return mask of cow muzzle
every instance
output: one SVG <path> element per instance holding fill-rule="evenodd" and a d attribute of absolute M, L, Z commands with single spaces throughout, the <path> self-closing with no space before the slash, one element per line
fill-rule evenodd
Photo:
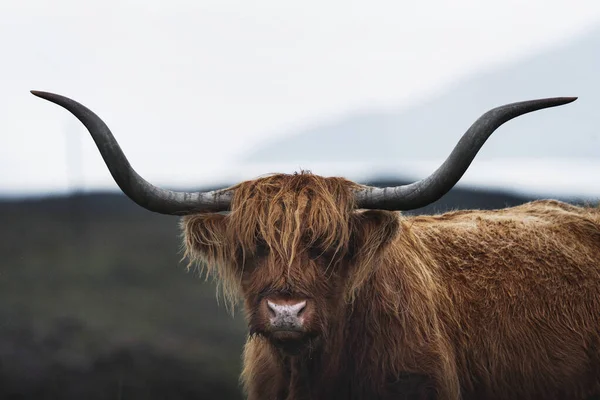
<path fill-rule="evenodd" d="M 278 341 L 294 341 L 301 340 L 305 335 L 313 313 L 313 302 L 309 299 L 287 298 L 280 298 L 275 297 L 263 299 L 264 303 L 263 307 L 266 311 L 268 316 L 268 329 L 272 338 Z"/>
<path fill-rule="evenodd" d="M 267 299 L 267 304 L 270 314 L 270 326 L 271 330 L 274 334 L 279 333 L 301 333 L 304 323 L 304 312 L 308 302 L 305 300 L 297 302 L 288 302 L 280 303 L 268 300 Z"/>

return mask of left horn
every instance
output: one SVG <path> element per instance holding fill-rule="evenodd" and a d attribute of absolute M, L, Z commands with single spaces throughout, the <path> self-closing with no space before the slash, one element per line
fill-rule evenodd
<path fill-rule="evenodd" d="M 225 189 L 217 191 L 205 192 L 180 192 L 162 189 L 151 184 L 140 176 L 131 166 L 108 127 L 96 114 L 81 104 L 64 96 L 46 92 L 36 91 L 31 91 L 32 94 L 61 106 L 69 111 L 83 123 L 90 133 L 114 179 L 123 192 L 132 200 L 139 205 L 153 212 L 171 215 L 184 215 L 196 212 L 209 211 L 213 212 L 228 211 L 230 207 L 233 194 L 232 190 Z"/>
<path fill-rule="evenodd" d="M 437 200 L 447 193 L 456 184 L 466 171 L 478 152 L 489 137 L 496 129 L 506 122 L 521 115 L 541 109 L 563 105 L 575 101 L 578 97 L 561 97 L 535 100 L 513 103 L 495 108 L 482 115 L 468 130 L 463 136 L 444 163 L 432 174 L 428 177 L 408 185 L 387 188 L 365 187 L 357 190 L 355 194 L 355 201 L 358 208 L 369 209 L 402 210 L 410 210 L 426 206 Z"/>

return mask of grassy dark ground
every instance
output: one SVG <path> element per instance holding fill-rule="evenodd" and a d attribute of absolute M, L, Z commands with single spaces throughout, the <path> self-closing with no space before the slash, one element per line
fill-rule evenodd
<path fill-rule="evenodd" d="M 238 379 L 242 349 L 245 338 L 245 324 L 240 311 L 233 318 L 216 299 L 214 285 L 199 278 L 194 271 L 187 272 L 181 257 L 178 218 L 153 214 L 140 208 L 121 194 L 96 194 L 22 201 L 0 201 L 0 399 L 241 399 Z M 497 208 L 521 203 L 529 199 L 498 193 L 464 190 L 454 190 L 441 201 L 419 212 L 440 212 L 449 208 Z M 378 182 L 387 185 L 394 182 Z"/>

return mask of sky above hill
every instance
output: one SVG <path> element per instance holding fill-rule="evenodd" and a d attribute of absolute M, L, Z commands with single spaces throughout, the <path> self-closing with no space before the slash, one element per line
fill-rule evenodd
<path fill-rule="evenodd" d="M 551 1 L 545 0 L 492 2 L 435 0 L 424 2 L 371 1 L 306 1 L 294 3 L 274 1 L 139 1 L 107 0 L 93 4 L 71 0 L 40 1 L 0 3 L 0 46 L 3 62 L 0 67 L 0 194 L 62 192 L 76 187 L 117 189 L 91 139 L 69 113 L 28 93 L 30 89 L 53 91 L 79 100 L 106 120 L 137 172 L 154 183 L 174 187 L 210 184 L 256 172 L 237 163 L 251 150 L 279 135 L 357 112 L 395 109 L 399 110 L 434 96 L 470 74 L 504 65 L 574 40 L 600 24 L 600 1 Z"/>

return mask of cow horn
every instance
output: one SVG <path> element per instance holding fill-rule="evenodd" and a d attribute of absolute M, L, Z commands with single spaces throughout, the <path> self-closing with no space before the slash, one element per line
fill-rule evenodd
<path fill-rule="evenodd" d="M 358 207 L 366 209 L 404 210 L 410 210 L 426 206 L 437 200 L 447 193 L 459 180 L 466 171 L 476 155 L 490 135 L 499 127 L 506 122 L 514 118 L 527 113 L 542 109 L 566 104 L 575 101 L 578 97 L 560 97 L 526 101 L 509 104 L 492 109 L 481 116 L 467 131 L 460 140 L 449 156 L 436 171 L 426 178 L 408 185 L 394 187 L 380 188 L 367 186 L 358 190 L 355 195 L 355 200 Z"/>
<path fill-rule="evenodd" d="M 125 194 L 137 204 L 151 211 L 163 214 L 176 215 L 184 215 L 204 211 L 216 212 L 229 210 L 232 198 L 233 192 L 226 189 L 208 192 L 180 192 L 162 189 L 151 184 L 141 177 L 131 166 L 108 127 L 96 114 L 81 104 L 64 96 L 46 92 L 36 91 L 30 91 L 34 95 L 47 100 L 63 107 L 69 111 L 75 116 L 86 126 L 97 146 L 110 172 L 117 184 Z"/>

